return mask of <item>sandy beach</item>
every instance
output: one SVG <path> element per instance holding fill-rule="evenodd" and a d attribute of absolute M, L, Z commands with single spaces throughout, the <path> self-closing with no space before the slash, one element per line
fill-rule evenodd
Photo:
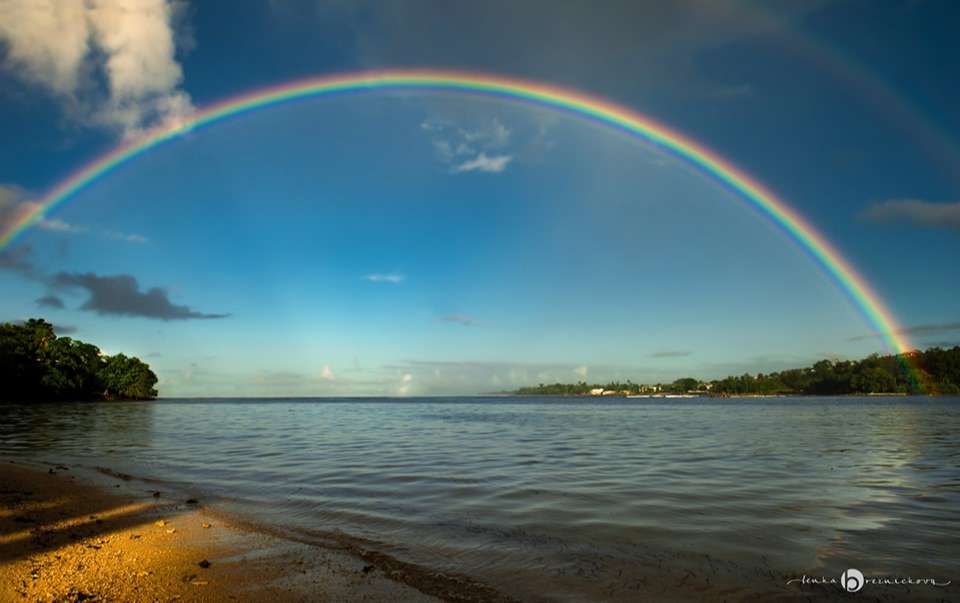
<path fill-rule="evenodd" d="M 301 544 L 243 528 L 196 501 L 161 491 L 151 491 L 124 483 L 127 476 L 117 475 L 95 483 L 63 465 L 46 467 L 6 460 L 0 466 L 0 601 L 337 601 L 348 600 L 373 601 L 484 601 L 509 600 L 494 591 L 454 576 L 430 574 L 382 555 Z"/>

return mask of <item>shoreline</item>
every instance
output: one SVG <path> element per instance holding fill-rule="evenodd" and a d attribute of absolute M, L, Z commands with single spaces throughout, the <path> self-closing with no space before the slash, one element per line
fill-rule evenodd
<path fill-rule="evenodd" d="M 465 577 L 437 573 L 352 544 L 348 537 L 324 547 L 260 531 L 204 505 L 204 501 L 152 489 L 129 487 L 132 477 L 101 470 L 99 478 L 72 467 L 5 459 L 0 462 L 0 585 L 0 600 L 61 601 L 143 601 L 166 600 L 191 601 L 329 601 L 348 600 L 381 601 L 511 601 L 496 590 Z"/>

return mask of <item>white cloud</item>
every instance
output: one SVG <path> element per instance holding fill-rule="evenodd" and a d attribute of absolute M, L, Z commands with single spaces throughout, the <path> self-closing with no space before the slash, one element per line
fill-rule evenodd
<path fill-rule="evenodd" d="M 864 212 L 863 216 L 871 220 L 881 222 L 907 222 L 915 225 L 936 228 L 960 230 L 960 202 L 948 203 L 938 203 L 915 199 L 904 199 L 902 200 L 890 200 L 875 204 Z"/>
<path fill-rule="evenodd" d="M 145 244 L 150 240 L 146 237 L 136 233 L 126 233 L 110 230 L 104 230 L 103 235 L 111 239 L 138 244 Z"/>
<path fill-rule="evenodd" d="M 324 365 L 320 373 L 320 379 L 326 381 L 331 381 L 335 380 L 335 376 L 332 370 L 329 365 Z"/>
<path fill-rule="evenodd" d="M 64 232 L 77 233 L 86 231 L 86 228 L 84 227 L 69 223 L 57 218 L 51 219 L 41 218 L 37 223 L 38 227 L 45 230 Z M 32 211 L 40 207 L 39 205 L 31 203 L 32 204 L 24 204 L 33 206 Z"/>
<path fill-rule="evenodd" d="M 589 369 L 586 365 L 582 365 L 577 367 L 573 370 L 574 374 L 581 379 L 587 379 Z"/>
<path fill-rule="evenodd" d="M 191 99 L 181 88 L 183 72 L 176 58 L 176 34 L 173 29 L 181 5 L 173 0 L 4 0 L 0 5 L 0 38 L 7 47 L 5 67 L 23 79 L 45 87 L 62 99 L 69 112 L 86 123 L 118 129 L 126 136 L 134 136 L 153 126 L 181 121 L 193 111 Z M 107 87 L 98 83 L 102 78 Z"/>
<path fill-rule="evenodd" d="M 513 154 L 502 152 L 492 154 L 508 146 L 512 136 L 512 130 L 502 123 L 498 118 L 494 117 L 491 121 L 472 128 L 462 127 L 449 120 L 427 119 L 420 124 L 421 129 L 429 133 L 436 157 L 443 163 L 451 165 L 451 173 L 462 173 L 476 171 L 491 173 L 498 173 L 505 170 L 513 158 Z"/>
<path fill-rule="evenodd" d="M 399 284 L 405 281 L 406 277 L 402 274 L 390 273 L 372 273 L 364 276 L 364 279 L 372 282 L 396 284 Z"/>
<path fill-rule="evenodd" d="M 89 52 L 86 14 L 87 10 L 84 0 L 6 0 L 0 8 L 0 35 L 7 45 L 7 59 L 22 77 L 47 86 L 57 93 L 67 95 L 73 94 L 78 88 L 83 64 Z"/>
<path fill-rule="evenodd" d="M 504 171 L 513 158 L 511 155 L 504 155 L 488 156 L 482 152 L 474 158 L 455 165 L 452 169 L 452 173 L 461 173 L 475 171 L 494 173 L 499 173 Z"/>
<path fill-rule="evenodd" d="M 409 394 L 411 390 L 412 384 L 414 378 L 411 373 L 403 373 L 400 380 L 401 384 L 397 389 L 397 395 L 401 396 L 405 396 Z"/>

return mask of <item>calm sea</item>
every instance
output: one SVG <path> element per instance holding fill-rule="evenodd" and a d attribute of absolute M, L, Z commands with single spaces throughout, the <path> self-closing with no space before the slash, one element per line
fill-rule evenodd
<path fill-rule="evenodd" d="M 960 399 L 842 398 L 691 400 L 609 400 L 546 398 L 457 398 L 397 400 L 167 400 L 150 403 L 0 405 L 0 455 L 102 467 L 179 486 L 273 530 L 307 541 L 342 533 L 407 562 L 473 576 L 521 599 L 624 600 L 659 593 L 668 598 L 766 595 L 779 592 L 791 576 L 836 576 L 849 567 L 868 575 L 929 577 L 957 582 L 960 566 Z"/>

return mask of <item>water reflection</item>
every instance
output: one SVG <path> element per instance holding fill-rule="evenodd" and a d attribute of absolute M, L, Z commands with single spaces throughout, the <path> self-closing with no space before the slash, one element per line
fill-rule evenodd
<path fill-rule="evenodd" d="M 778 593 L 787 575 L 837 573 L 851 566 L 866 572 L 949 576 L 960 563 L 960 467 L 960 406 L 957 399 L 832 399 L 651 402 L 505 399 L 435 401 L 243 401 L 54 405 L 2 408 L 7 419 L 0 427 L 0 452 L 109 466 L 118 471 L 189 483 L 276 528 L 323 540 L 334 529 L 377 542 L 385 551 L 435 568 L 469 572 L 522 597 L 634 598 L 666 580 L 699 593 L 734 593 L 745 584 L 759 584 L 751 595 Z"/>
<path fill-rule="evenodd" d="M 46 404 L 0 404 L 0 415 L 3 419 L 0 429 L 0 450 L 18 454 L 39 455 L 46 452 L 68 453 L 75 458 L 99 458 L 110 450 L 125 449 L 150 448 L 153 444 L 153 417 L 156 406 L 152 404 L 134 403 L 50 403 Z"/>

